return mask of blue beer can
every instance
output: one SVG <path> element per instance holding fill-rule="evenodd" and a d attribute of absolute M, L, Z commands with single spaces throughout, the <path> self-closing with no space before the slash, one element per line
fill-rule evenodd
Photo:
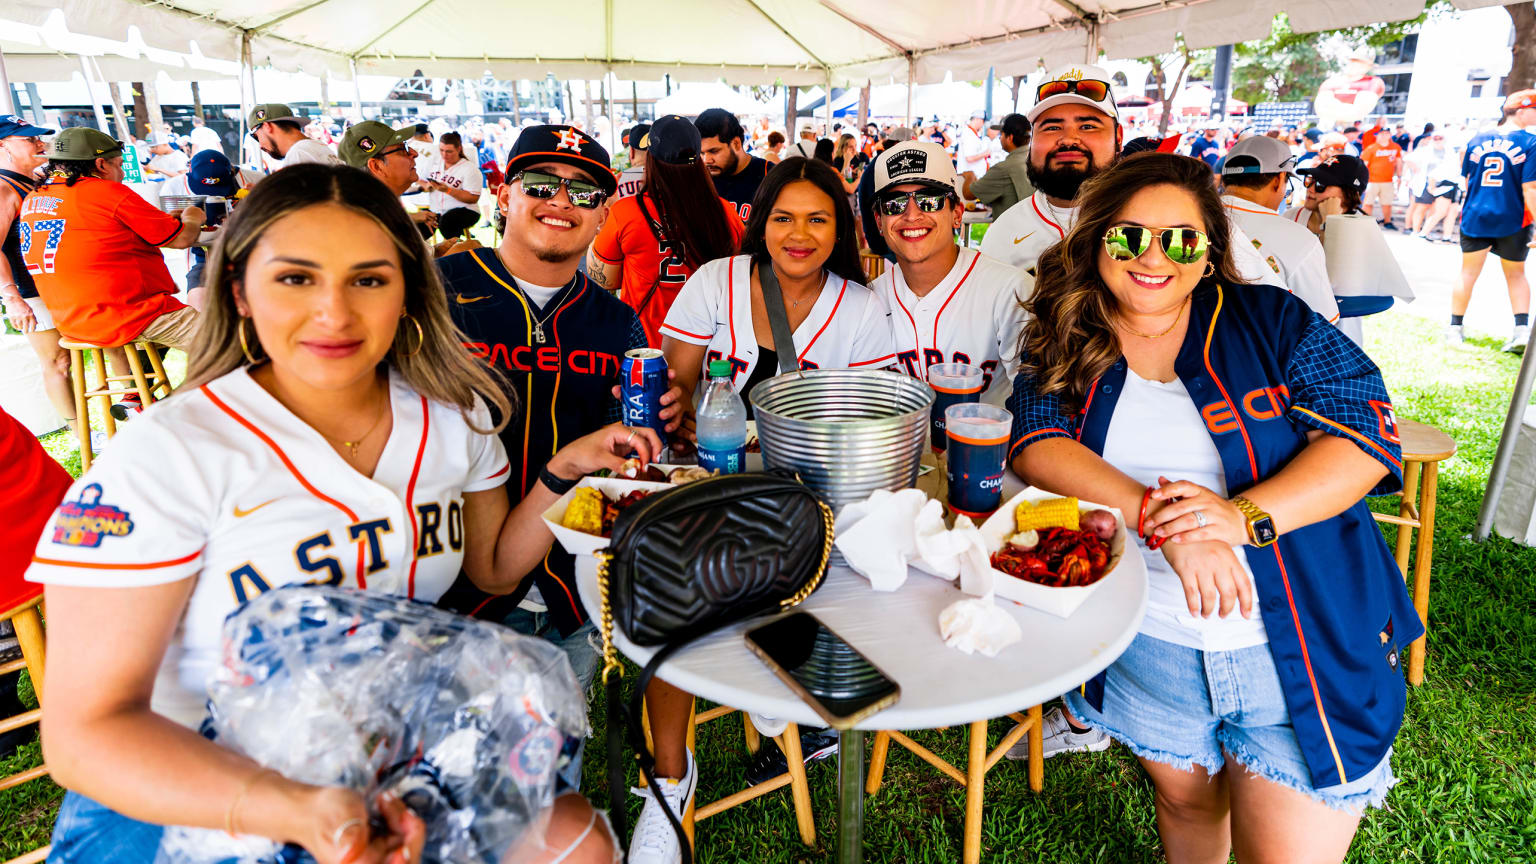
<path fill-rule="evenodd" d="M 1011 412 L 986 404 L 957 404 L 946 410 L 948 504 L 954 512 L 968 516 L 979 521 L 998 509 L 1001 503 L 1003 477 L 1012 422 Z"/>
<path fill-rule="evenodd" d="M 651 428 L 656 432 L 664 448 L 668 444 L 663 421 L 660 417 L 662 396 L 668 391 L 668 365 L 661 350 L 652 348 L 627 350 L 621 363 L 621 385 L 622 421 L 626 426 Z M 665 454 L 657 454 L 658 460 Z"/>
<path fill-rule="evenodd" d="M 928 383 L 935 393 L 935 400 L 931 409 L 930 443 L 933 452 L 944 452 L 946 446 L 945 413 L 951 405 L 979 402 L 985 376 L 984 370 L 973 365 L 953 363 L 949 364 L 935 364 L 928 367 Z"/>

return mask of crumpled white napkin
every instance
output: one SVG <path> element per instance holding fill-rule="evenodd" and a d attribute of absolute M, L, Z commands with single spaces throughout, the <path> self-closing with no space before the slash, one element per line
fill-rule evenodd
<path fill-rule="evenodd" d="M 847 504 L 836 520 L 835 543 L 852 569 L 869 579 L 876 591 L 895 591 L 905 582 L 909 566 L 951 582 L 959 579 L 961 590 L 980 597 L 992 591 L 992 571 L 985 541 L 978 527 L 966 516 L 958 516 L 952 529 L 944 527 L 942 504 L 914 488 L 893 492 L 878 489 L 866 501 Z"/>
<path fill-rule="evenodd" d="M 960 600 L 945 608 L 939 615 L 939 626 L 946 645 L 968 654 L 978 653 L 993 658 L 1003 649 L 1023 638 L 1017 620 L 1005 610 L 997 606 L 990 591 L 985 596 Z"/>

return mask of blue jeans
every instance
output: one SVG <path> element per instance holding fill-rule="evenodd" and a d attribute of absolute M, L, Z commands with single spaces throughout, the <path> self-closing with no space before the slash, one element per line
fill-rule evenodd
<path fill-rule="evenodd" d="M 72 792 L 67 792 L 59 811 L 52 836 L 52 848 L 48 860 L 52 864 L 154 864 L 164 828 L 128 818 L 95 801 Z"/>

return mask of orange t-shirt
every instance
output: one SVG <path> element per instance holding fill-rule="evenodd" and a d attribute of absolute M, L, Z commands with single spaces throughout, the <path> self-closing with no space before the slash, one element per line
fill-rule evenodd
<path fill-rule="evenodd" d="M 1402 148 L 1385 135 L 1381 135 L 1362 152 L 1362 159 L 1366 162 L 1369 172 L 1369 181 L 1373 183 L 1393 182 L 1403 153 Z"/>
<path fill-rule="evenodd" d="M 658 237 L 651 229 L 647 215 L 656 219 L 655 206 L 648 195 L 637 195 L 615 202 L 592 247 L 597 257 L 604 262 L 622 266 L 622 280 L 619 298 L 636 311 L 647 336 L 648 344 L 655 349 L 661 346 L 660 328 L 674 300 L 693 270 L 687 266 L 681 243 Z M 722 198 L 720 202 L 735 241 L 739 243 L 745 228 L 734 205 Z M 654 295 L 646 299 L 654 283 L 656 287 Z"/>
<path fill-rule="evenodd" d="M 80 178 L 72 187 L 56 181 L 43 184 L 23 201 L 18 219 L 22 253 L 39 293 L 62 334 L 76 340 L 112 346 L 128 343 L 157 318 L 185 306 L 174 297 L 177 291 L 158 248 L 181 232 L 181 218 L 157 210 L 126 185 L 98 178 Z"/>

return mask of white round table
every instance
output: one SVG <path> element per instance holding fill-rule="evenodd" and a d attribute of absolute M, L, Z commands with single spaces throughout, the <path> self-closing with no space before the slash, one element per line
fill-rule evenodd
<path fill-rule="evenodd" d="M 960 725 L 1036 706 L 1082 684 L 1112 663 L 1132 642 L 1144 614 L 1148 597 L 1145 564 L 1131 545 L 1122 561 L 1103 581 L 1098 590 L 1068 619 L 998 600 L 1018 621 L 1024 637 L 993 658 L 967 655 L 944 645 L 937 626 L 940 610 L 966 597 L 956 586 L 914 570 L 898 592 L 875 592 L 864 578 L 844 567 L 831 568 L 823 585 L 802 606 L 855 647 L 901 686 L 900 702 L 860 723 L 859 730 L 908 730 Z M 768 619 L 759 618 L 735 624 L 690 644 L 658 670 L 658 676 L 677 687 L 720 704 L 813 726 L 823 725 L 818 715 L 790 691 L 747 647 L 742 633 Z M 862 861 L 864 732 L 842 732 L 839 759 L 839 862 Z M 577 559 L 578 590 L 592 620 L 600 620 L 600 607 L 595 558 Z M 616 629 L 616 648 L 636 663 L 645 664 L 656 650 L 633 645 Z"/>

